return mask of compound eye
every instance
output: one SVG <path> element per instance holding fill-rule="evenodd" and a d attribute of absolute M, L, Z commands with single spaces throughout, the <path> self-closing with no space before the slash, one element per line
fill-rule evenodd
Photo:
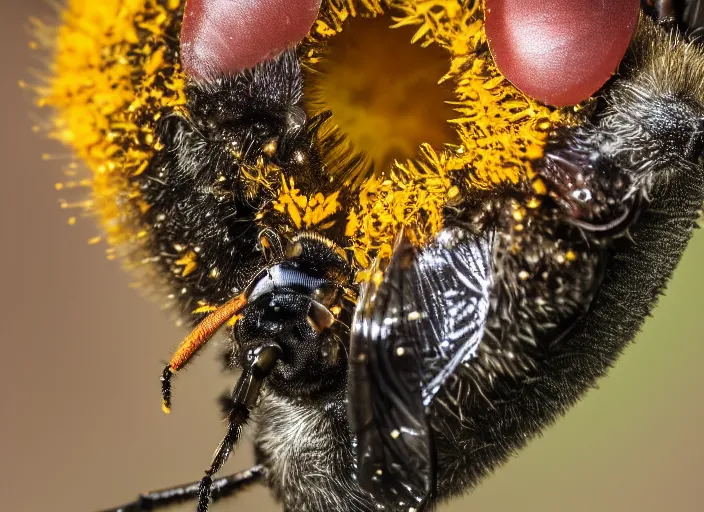
<path fill-rule="evenodd" d="M 486 0 L 485 28 L 490 50 L 500 72 L 519 90 L 542 103 L 559 107 L 577 104 L 589 98 L 605 84 L 615 71 L 624 56 L 637 26 L 641 0 Z"/>
<path fill-rule="evenodd" d="M 208 80 L 223 76 L 234 75 L 280 53 L 287 48 L 300 42 L 307 34 L 317 17 L 321 0 L 187 0 L 185 7 L 181 33 L 181 59 L 184 70 L 191 77 Z"/>

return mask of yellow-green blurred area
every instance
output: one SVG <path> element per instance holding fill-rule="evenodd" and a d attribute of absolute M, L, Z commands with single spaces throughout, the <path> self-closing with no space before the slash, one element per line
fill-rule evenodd
<path fill-rule="evenodd" d="M 46 65 L 28 49 L 27 20 L 30 14 L 49 16 L 44 0 L 4 1 L 0 18 L 1 90 L 0 161 L 2 165 L 0 187 L 0 474 L 1 510 L 41 512 L 92 511 L 131 500 L 138 492 L 199 479 L 224 431 L 214 398 L 234 384 L 233 378 L 221 375 L 216 361 L 217 347 L 211 347 L 175 380 L 173 413 L 167 417 L 161 412 L 158 377 L 163 364 L 184 334 L 161 310 L 129 287 L 130 278 L 115 262 L 106 261 L 103 246 L 88 246 L 87 240 L 98 233 L 91 219 L 79 219 L 74 227 L 66 223 L 73 213 L 58 208 L 59 199 L 73 199 L 69 192 L 53 190 L 69 160 L 65 150 L 32 133 L 31 126 L 42 123 L 48 115 L 32 108 L 29 96 L 17 88 L 18 78 L 30 79 Z M 526 512 L 704 510 L 702 479 L 704 472 L 704 402 L 701 398 L 704 326 L 704 233 L 697 234 L 659 307 L 635 345 L 630 346 L 616 367 L 576 408 L 468 496 L 445 507 L 443 511 Z M 234 502 L 213 506 L 213 512 L 228 510 L 266 512 L 280 511 L 263 487 L 257 487 Z M 231 473 L 252 463 L 249 436 L 227 468 Z M 55 154 L 55 160 L 42 161 L 41 153 Z M 174 510 L 195 510 L 191 504 Z"/>

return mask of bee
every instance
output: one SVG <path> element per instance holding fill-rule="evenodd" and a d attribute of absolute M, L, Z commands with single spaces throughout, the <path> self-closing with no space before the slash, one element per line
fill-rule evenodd
<path fill-rule="evenodd" d="M 92 172 L 92 197 L 78 205 L 98 216 L 110 248 L 193 326 L 161 374 L 163 410 L 171 411 L 171 380 L 221 327 L 227 331 L 226 368 L 242 370 L 232 393 L 223 400 L 228 427 L 201 481 L 147 494 L 116 510 L 150 510 L 193 499 L 199 512 L 258 481 L 266 484 L 287 511 L 423 511 L 474 486 L 576 402 L 605 373 L 637 333 L 672 274 L 699 219 L 704 198 L 704 50 L 697 43 L 703 25 L 698 2 L 618 0 L 609 3 L 493 0 L 310 0 L 255 3 L 196 0 L 70 1 L 68 3 L 57 38 L 52 77 L 38 101 L 56 110 L 52 135 L 70 146 Z M 450 89 L 452 117 L 435 127 L 426 107 L 435 97 L 420 86 L 415 70 L 441 63 L 441 75 L 431 77 L 431 87 Z M 231 476 L 217 476 L 252 418 L 257 465 Z M 382 56 L 388 36 L 413 26 L 408 46 L 375 69 L 368 47 Z M 418 126 L 428 139 L 414 140 Z"/>

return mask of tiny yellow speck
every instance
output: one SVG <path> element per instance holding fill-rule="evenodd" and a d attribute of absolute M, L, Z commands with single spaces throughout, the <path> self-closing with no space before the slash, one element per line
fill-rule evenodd
<path fill-rule="evenodd" d="M 196 253 L 190 250 L 186 255 L 179 259 L 175 261 L 175 265 L 182 266 L 183 268 L 180 273 L 181 277 L 185 277 L 191 274 L 198 266 Z"/>
<path fill-rule="evenodd" d="M 265 144 L 262 148 L 262 152 L 268 156 L 272 157 L 276 153 L 278 144 L 276 140 L 274 139 Z"/>
<path fill-rule="evenodd" d="M 541 204 L 541 201 L 537 198 L 533 197 L 527 202 L 526 207 L 530 209 L 534 209 L 538 208 Z"/>
<path fill-rule="evenodd" d="M 533 183 L 533 189 L 536 194 L 541 195 L 546 195 L 547 193 L 547 188 L 545 184 L 542 180 L 538 178 L 538 179 L 534 180 Z"/>
<path fill-rule="evenodd" d="M 241 318 L 243 316 L 239 315 L 235 315 L 229 319 L 226 325 L 227 327 L 231 327 L 235 325 Z"/>

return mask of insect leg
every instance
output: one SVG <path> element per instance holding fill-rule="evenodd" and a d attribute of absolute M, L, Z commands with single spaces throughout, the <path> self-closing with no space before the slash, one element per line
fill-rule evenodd
<path fill-rule="evenodd" d="M 102 512 L 140 512 L 162 508 L 181 503 L 198 497 L 201 482 L 194 482 L 187 484 L 151 492 L 143 495 L 133 502 L 116 508 L 109 509 Z M 211 489 L 212 495 L 210 499 L 214 502 L 232 495 L 259 481 L 264 474 L 263 466 L 257 465 L 246 470 L 230 475 L 216 479 L 212 483 Z"/>
<path fill-rule="evenodd" d="M 685 32 L 689 41 L 696 42 L 700 44 L 704 41 L 704 0 L 692 0 L 688 2 L 687 1 L 682 14 L 682 24 L 683 22 Z"/>
<path fill-rule="evenodd" d="M 669 30 L 678 28 L 686 37 L 690 41 L 695 41 L 701 43 L 704 38 L 704 0 L 643 0 L 645 11 L 653 14 L 660 25 Z"/>
<path fill-rule="evenodd" d="M 658 17 L 658 22 L 664 25 L 669 26 L 676 26 L 677 21 L 675 5 L 673 0 L 657 0 L 654 2 Z"/>
<path fill-rule="evenodd" d="M 232 408 L 229 414 L 227 432 L 218 447 L 213 458 L 211 465 L 198 485 L 198 499 L 197 512 L 207 512 L 213 490 L 213 475 L 220 470 L 228 458 L 240 437 L 244 425 L 249 418 L 250 411 L 257 401 L 263 381 L 271 372 L 282 355 L 282 350 L 277 344 L 272 343 L 249 350 L 243 371 L 232 393 Z"/>

